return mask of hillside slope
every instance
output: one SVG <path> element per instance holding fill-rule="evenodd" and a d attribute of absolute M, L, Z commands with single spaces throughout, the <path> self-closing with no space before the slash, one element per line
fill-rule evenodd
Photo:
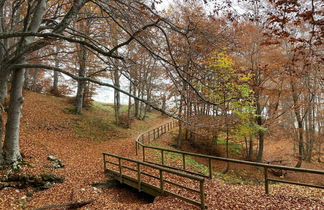
<path fill-rule="evenodd" d="M 96 107 L 85 112 L 84 116 L 78 116 L 68 113 L 72 106 L 68 98 L 60 98 L 27 92 L 24 106 L 21 135 L 21 149 L 26 161 L 29 165 L 24 166 L 23 173 L 28 174 L 53 173 L 66 179 L 63 183 L 55 184 L 50 189 L 33 193 L 32 197 L 25 197 L 30 188 L 19 190 L 11 188 L 6 188 L 0 191 L 0 209 L 33 209 L 52 204 L 60 204 L 94 199 L 95 201 L 81 209 L 192 209 L 192 206 L 171 197 L 157 197 L 153 203 L 148 203 L 133 192 L 121 188 L 99 189 L 93 188 L 90 184 L 107 180 L 103 172 L 102 159 L 102 152 L 112 153 L 135 158 L 134 143 L 135 137 L 142 131 L 159 125 L 169 120 L 156 115 L 144 122 L 137 121 L 131 129 L 120 129 L 112 125 L 112 114 L 108 108 Z M 229 185 L 215 179 L 206 181 L 206 203 L 210 209 L 306 209 L 320 209 L 324 206 L 323 191 L 284 186 L 271 186 L 272 195 L 264 195 L 263 186 Z M 54 155 L 64 162 L 65 167 L 60 169 L 43 168 L 43 165 L 50 162 L 46 159 L 50 155 Z M 98 129 L 102 128 L 91 134 L 92 130 Z M 94 138 L 89 137 L 95 135 L 101 133 Z"/>

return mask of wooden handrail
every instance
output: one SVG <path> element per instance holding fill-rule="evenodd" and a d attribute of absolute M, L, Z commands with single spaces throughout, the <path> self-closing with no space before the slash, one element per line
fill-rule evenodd
<path fill-rule="evenodd" d="M 188 170 L 186 166 L 185 155 L 190 156 L 204 158 L 208 160 L 208 169 L 209 173 L 208 176 L 201 176 L 212 178 L 212 160 L 216 160 L 235 163 L 253 166 L 260 167 L 264 168 L 265 192 L 267 195 L 269 192 L 269 181 L 276 182 L 283 182 L 281 183 L 300 185 L 324 189 L 324 185 L 315 185 L 290 181 L 286 181 L 268 178 L 268 169 L 277 169 L 286 170 L 304 173 L 308 173 L 324 175 L 324 170 L 317 170 L 302 168 L 291 167 L 271 164 L 255 162 L 228 158 L 219 157 L 208 155 L 201 154 L 169 149 L 159 147 L 151 146 L 144 144 L 145 134 L 149 134 L 150 130 L 139 135 L 136 139 L 136 156 L 138 153 L 139 146 L 142 146 L 143 161 L 145 161 L 145 148 L 153 149 L 155 150 L 159 150 L 161 155 L 161 159 L 162 161 L 161 165 L 165 167 L 170 167 L 166 165 L 165 166 L 164 155 L 165 152 L 177 153 L 182 155 L 182 168 L 176 168 L 179 170 L 187 172 L 198 175 L 199 174 Z M 174 128 L 176 124 L 175 121 L 173 121 L 166 124 L 159 126 L 158 129 L 164 126 L 170 130 Z M 153 140 L 157 139 L 154 135 Z M 149 141 L 153 141 L 150 138 Z"/>
<path fill-rule="evenodd" d="M 158 179 L 160 183 L 158 188 L 162 195 L 164 194 L 168 195 L 172 195 L 180 199 L 190 203 L 199 207 L 204 210 L 205 208 L 204 179 L 203 178 L 174 170 L 145 162 L 140 161 L 112 154 L 102 153 L 103 155 L 104 167 L 105 171 L 114 171 L 107 168 L 107 162 L 118 167 L 118 178 L 119 176 L 122 183 L 123 178 L 127 177 L 130 179 L 132 178 L 122 173 L 122 169 L 125 168 L 132 171 L 136 172 L 137 175 L 136 180 L 137 184 L 136 185 L 139 191 L 141 191 L 141 187 L 144 182 L 143 182 L 140 175 L 148 175 L 146 172 L 141 171 L 141 166 L 144 166 L 159 170 L 159 176 L 149 175 L 149 176 L 153 178 Z M 198 190 L 176 183 L 165 178 L 168 174 L 172 174 L 186 178 L 195 181 L 199 182 L 199 188 Z M 164 183 L 170 184 L 185 190 L 188 190 L 194 193 L 198 193 L 200 197 L 200 202 L 191 199 L 183 196 L 181 194 L 172 192 L 165 188 Z M 136 163 L 136 168 L 132 168 L 128 166 L 122 165 L 122 160 L 128 161 L 132 163 Z M 119 163 L 115 163 L 107 160 L 107 157 L 117 158 L 118 162 Z M 151 187 L 152 189 L 156 189 L 156 186 L 152 185 L 148 183 L 145 183 L 146 185 Z"/>

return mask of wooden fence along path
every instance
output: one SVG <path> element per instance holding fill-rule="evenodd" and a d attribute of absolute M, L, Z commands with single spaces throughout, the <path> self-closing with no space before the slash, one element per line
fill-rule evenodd
<path fill-rule="evenodd" d="M 137 137 L 135 142 L 136 156 L 141 149 L 143 162 L 111 154 L 103 153 L 104 169 L 107 174 L 113 178 L 132 187 L 145 192 L 154 196 L 165 195 L 171 195 L 204 209 L 206 208 L 205 204 L 204 181 L 203 177 L 212 178 L 213 160 L 249 165 L 263 168 L 264 173 L 265 193 L 269 195 L 269 182 L 276 182 L 324 189 L 324 185 L 320 185 L 275 179 L 267 177 L 270 169 L 275 169 L 305 173 L 324 175 L 324 171 L 320 170 L 315 170 L 262 163 L 219 157 L 201 154 L 168 149 L 150 146 L 146 144 L 158 138 L 165 133 L 177 126 L 177 122 L 173 121 L 143 133 Z M 191 170 L 186 165 L 186 157 L 196 157 L 204 159 L 207 163 L 208 175 Z M 170 166 L 165 159 L 165 153 L 173 153 L 181 156 L 182 163 L 181 166 Z M 157 150 L 161 161 L 157 164 L 146 159 L 146 149 Z M 199 197 L 199 200 L 192 200 L 191 197 Z M 179 188 L 172 191 L 171 186 Z M 199 196 L 192 196 L 194 192 Z M 180 183 L 186 183 L 186 186 L 182 184 Z M 110 159 L 115 159 L 116 162 Z"/>
<path fill-rule="evenodd" d="M 204 179 L 199 177 L 162 167 L 147 163 L 111 154 L 103 153 L 104 167 L 105 172 L 112 178 L 130 186 L 136 189 L 140 192 L 142 191 L 153 196 L 171 195 L 201 208 L 201 209 L 205 209 Z M 193 192 L 196 196 L 197 200 L 193 200 L 192 198 Z M 180 183 L 184 183 L 193 185 L 189 187 Z M 109 164 L 109 169 L 107 166 Z"/>

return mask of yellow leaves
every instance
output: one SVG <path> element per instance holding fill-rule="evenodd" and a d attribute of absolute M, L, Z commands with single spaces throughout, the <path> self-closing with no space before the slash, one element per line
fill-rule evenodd
<path fill-rule="evenodd" d="M 234 66 L 234 62 L 233 61 L 229 56 L 222 52 L 218 53 L 217 52 L 213 52 L 210 56 L 210 59 L 206 62 L 208 63 L 210 68 L 220 68 L 224 69 L 231 68 Z"/>

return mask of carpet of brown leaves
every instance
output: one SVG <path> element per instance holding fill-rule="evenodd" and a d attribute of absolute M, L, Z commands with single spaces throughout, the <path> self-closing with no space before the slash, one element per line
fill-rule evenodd
<path fill-rule="evenodd" d="M 99 189 L 93 188 L 90 184 L 104 181 L 108 179 L 103 173 L 102 152 L 112 153 L 136 159 L 134 144 L 135 138 L 140 131 L 125 130 L 128 138 L 117 138 L 96 143 L 77 137 L 73 129 L 73 124 L 78 120 L 78 116 L 66 113 L 63 109 L 72 107 L 65 98 L 59 98 L 31 93 L 26 93 L 21 134 L 21 149 L 26 161 L 32 165 L 24 167 L 24 173 L 38 174 L 43 173 L 53 173 L 65 178 L 64 184 L 56 184 L 48 190 L 36 192 L 31 198 L 25 196 L 29 189 L 20 190 L 9 188 L 0 191 L 0 209 L 33 209 L 52 204 L 60 204 L 94 199 L 95 201 L 81 209 L 193 209 L 194 207 L 179 200 L 171 197 L 157 197 L 153 203 L 148 203 L 133 192 L 121 188 Z M 303 188 L 274 186 L 271 195 L 264 195 L 262 186 L 227 185 L 217 180 L 206 180 L 205 185 L 207 195 L 206 203 L 210 209 L 265 209 L 323 209 L 324 203 L 323 192 Z M 65 167 L 60 169 L 52 169 L 44 168 L 43 165 L 49 163 L 47 155 L 54 155 L 64 162 Z M 165 122 L 165 118 L 147 120 L 146 124 L 154 127 Z"/>

